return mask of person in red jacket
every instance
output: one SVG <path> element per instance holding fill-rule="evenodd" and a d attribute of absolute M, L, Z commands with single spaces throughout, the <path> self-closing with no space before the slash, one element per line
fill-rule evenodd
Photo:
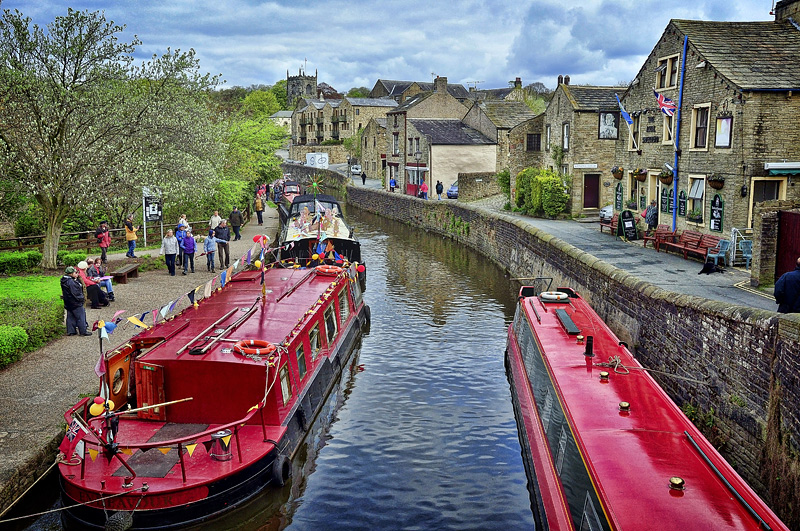
<path fill-rule="evenodd" d="M 104 220 L 100 222 L 100 226 L 96 231 L 96 237 L 98 241 L 98 244 L 101 250 L 101 259 L 103 264 L 107 263 L 107 250 L 111 242 L 110 233 L 107 225 L 107 221 Z"/>

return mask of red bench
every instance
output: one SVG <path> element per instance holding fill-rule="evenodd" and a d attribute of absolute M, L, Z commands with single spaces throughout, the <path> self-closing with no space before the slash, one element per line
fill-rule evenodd
<path fill-rule="evenodd" d="M 643 243 L 643 247 L 646 247 L 648 241 L 652 241 L 654 247 L 657 251 L 662 243 L 666 241 L 672 241 L 676 231 L 671 230 L 669 226 L 664 224 L 659 224 L 653 233 L 644 235 L 642 239 Z"/>
<path fill-rule="evenodd" d="M 695 254 L 701 257 L 705 261 L 707 258 L 709 250 L 716 249 L 719 245 L 720 237 L 708 234 L 703 234 L 701 239 L 696 250 L 690 248 L 687 252 Z"/>
<path fill-rule="evenodd" d="M 673 241 L 663 241 L 657 248 L 657 252 L 662 248 L 666 251 L 674 250 L 683 254 L 684 258 L 687 259 L 689 251 L 697 252 L 701 239 L 702 241 L 703 234 L 699 232 L 691 230 L 685 230 L 679 235 L 681 236 L 673 236 Z M 677 237 L 677 241 L 674 240 Z"/>
<path fill-rule="evenodd" d="M 612 235 L 617 235 L 617 229 L 619 213 L 614 213 L 610 221 L 600 221 L 600 232 L 602 233 L 604 228 L 609 228 Z"/>

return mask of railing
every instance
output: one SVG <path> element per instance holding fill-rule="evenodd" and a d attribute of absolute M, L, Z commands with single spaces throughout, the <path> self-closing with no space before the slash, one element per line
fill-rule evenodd
<path fill-rule="evenodd" d="M 739 242 L 743 240 L 752 240 L 753 230 L 752 228 L 747 228 L 739 229 L 735 227 L 731 229 L 731 236 L 730 265 L 733 266 L 737 265 L 736 260 L 739 259 L 740 265 L 746 263 L 746 259 L 742 258 L 739 249 Z"/>

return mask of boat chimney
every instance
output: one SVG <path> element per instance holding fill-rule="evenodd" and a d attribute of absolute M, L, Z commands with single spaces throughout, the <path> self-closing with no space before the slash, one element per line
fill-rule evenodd
<path fill-rule="evenodd" d="M 586 341 L 586 345 L 584 355 L 587 357 L 594 357 L 593 348 L 593 336 L 587 336 Z"/>

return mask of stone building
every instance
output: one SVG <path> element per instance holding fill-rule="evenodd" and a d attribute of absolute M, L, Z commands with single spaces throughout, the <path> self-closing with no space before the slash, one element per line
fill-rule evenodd
<path fill-rule="evenodd" d="M 364 128 L 372 118 L 376 118 L 385 117 L 387 112 L 399 105 L 393 99 L 383 98 L 365 98 L 345 97 L 342 102 L 339 108 L 340 124 L 342 138 L 346 138 L 357 134 L 359 130 Z"/>
<path fill-rule="evenodd" d="M 390 98 L 399 103 L 403 103 L 408 99 L 422 92 L 430 92 L 434 90 L 436 81 L 432 83 L 426 82 L 387 80 L 379 79 L 370 92 L 369 98 Z M 469 99 L 469 93 L 461 84 L 447 84 L 447 92 L 456 99 L 466 105 Z"/>
<path fill-rule="evenodd" d="M 497 154 L 496 159 L 497 166 L 495 171 L 500 171 L 504 169 L 510 169 L 510 132 L 517 126 L 534 118 L 534 114 L 527 105 L 519 101 L 491 100 L 475 102 L 462 120 L 465 124 L 479 131 L 496 143 Z"/>
<path fill-rule="evenodd" d="M 294 108 L 298 99 L 305 98 L 316 98 L 317 94 L 317 70 L 313 76 L 306 75 L 303 69 L 299 69 L 298 76 L 290 76 L 287 69 L 287 104 L 289 108 Z"/>
<path fill-rule="evenodd" d="M 525 90 L 522 85 L 521 77 L 516 77 L 515 81 L 508 87 L 492 89 L 484 89 L 480 90 L 475 87 L 470 87 L 469 92 L 469 98 L 476 101 L 493 100 L 516 101 L 525 102 Z"/>
<path fill-rule="evenodd" d="M 540 141 L 543 145 L 542 166 L 557 170 L 566 175 L 570 175 L 572 180 L 572 191 L 569 212 L 572 216 L 595 215 L 602 206 L 611 203 L 614 193 L 610 171 L 614 163 L 615 147 L 621 134 L 620 118 L 615 92 L 622 89 L 611 87 L 587 86 L 569 86 L 569 76 L 559 76 L 558 85 L 544 115 L 544 131 Z"/>
<path fill-rule="evenodd" d="M 386 154 L 386 183 L 392 176 L 396 179 L 399 188 L 405 193 L 416 194 L 419 184 L 419 179 L 425 177 L 425 172 L 417 170 L 420 163 L 416 162 L 414 155 L 419 152 L 424 156 L 421 149 L 423 139 L 419 136 L 419 131 L 409 131 L 408 120 L 413 118 L 428 119 L 442 119 L 461 120 L 468 109 L 447 91 L 447 77 L 438 77 L 435 81 L 433 91 L 416 94 L 387 113 L 386 136 L 387 141 Z"/>
<path fill-rule="evenodd" d="M 545 113 L 542 113 L 534 117 L 524 121 L 515 126 L 508 131 L 508 167 L 510 174 L 510 197 L 513 201 L 516 196 L 516 177 L 518 173 L 527 168 L 544 167 L 542 133 L 544 126 Z"/>
<path fill-rule="evenodd" d="M 369 178 L 377 179 L 381 179 L 385 176 L 386 164 L 386 129 L 387 120 L 384 116 L 380 118 L 372 118 L 367 124 L 362 134 L 361 158 L 362 168 L 367 174 Z"/>
<path fill-rule="evenodd" d="M 794 186 L 792 175 L 800 172 L 800 57 L 800 30 L 788 17 L 798 17 L 798 0 L 783 0 L 776 5 L 775 22 L 730 22 L 671 20 L 625 94 L 620 94 L 625 108 L 632 118 L 631 135 L 626 129 L 616 144 L 615 164 L 626 168 L 620 184 L 626 198 L 636 197 L 638 210 L 649 199 L 658 199 L 659 221 L 681 230 L 690 229 L 736 239 L 752 227 L 754 206 L 762 201 L 798 199 L 800 187 Z M 657 95 L 671 99 L 675 107 L 673 117 L 661 112 Z M 642 169 L 639 182 L 630 170 Z M 674 178 L 665 175 L 662 182 L 658 176 L 672 170 Z"/>

